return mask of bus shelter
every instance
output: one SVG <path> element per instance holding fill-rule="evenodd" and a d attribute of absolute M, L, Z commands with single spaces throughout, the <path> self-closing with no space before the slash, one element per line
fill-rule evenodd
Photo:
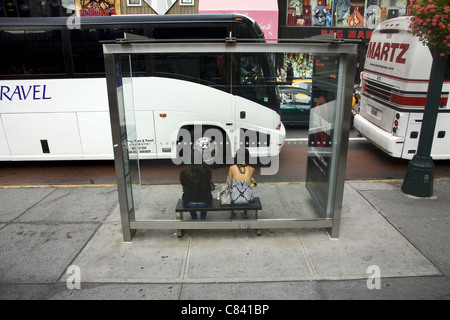
<path fill-rule="evenodd" d="M 128 39 L 126 37 L 103 45 L 120 212 L 124 241 L 131 241 L 138 229 L 231 229 L 326 228 L 332 238 L 338 238 L 341 215 L 351 116 L 352 96 L 357 47 L 354 43 L 330 40 L 310 40 L 272 43 L 228 41 L 218 42 L 160 42 L 148 39 Z M 174 193 L 166 196 L 173 205 L 162 211 L 153 209 L 160 196 L 151 185 L 142 183 L 142 163 L 148 159 L 155 159 L 166 153 L 171 155 L 173 165 L 183 167 L 189 151 L 202 141 L 205 130 L 195 128 L 211 128 L 211 117 L 222 118 L 217 126 L 223 138 L 220 143 L 224 150 L 220 157 L 226 166 L 239 146 L 249 147 L 263 164 L 261 174 L 277 174 L 280 148 L 288 142 L 284 139 L 284 126 L 280 125 L 275 129 L 252 117 L 279 103 L 286 105 L 292 104 L 293 100 L 302 100 L 307 105 L 309 121 L 306 162 L 306 182 L 296 184 L 299 195 L 290 200 L 295 208 L 289 216 L 278 216 L 275 210 L 265 210 L 264 200 L 270 202 L 267 198 L 263 200 L 262 216 L 246 219 L 229 219 L 229 212 L 208 215 L 206 221 L 177 219 L 175 207 L 182 194 L 182 186 L 174 186 Z M 277 68 L 292 57 L 309 53 L 312 70 L 311 88 L 306 92 L 286 94 L 283 89 L 297 86 L 290 79 L 277 79 Z M 160 142 L 163 138 L 178 135 L 183 132 L 195 134 L 200 132 L 200 140 L 178 137 L 174 143 Z M 241 73 L 248 73 L 243 67 L 252 61 L 254 70 L 259 69 L 251 80 Z M 168 118 L 179 123 L 176 130 L 170 129 Z M 196 115 L 191 114 L 189 101 L 194 101 Z M 200 106 L 205 97 L 211 102 L 210 107 Z M 242 112 L 239 108 L 247 102 L 250 106 Z M 192 117 L 195 125 L 184 126 Z M 257 131 L 241 130 L 247 125 Z M 219 116 L 219 109 L 230 116 Z M 216 108 L 212 116 L 209 108 Z M 216 185 L 215 197 L 220 186 Z"/>

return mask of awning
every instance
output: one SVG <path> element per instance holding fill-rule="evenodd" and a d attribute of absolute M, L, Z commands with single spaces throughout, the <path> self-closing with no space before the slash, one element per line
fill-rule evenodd
<path fill-rule="evenodd" d="M 278 5 L 277 0 L 263 0 L 265 1 L 257 0 L 199 0 L 199 14 L 235 13 L 246 15 L 256 21 L 260 27 L 264 32 L 266 39 L 278 39 Z"/>

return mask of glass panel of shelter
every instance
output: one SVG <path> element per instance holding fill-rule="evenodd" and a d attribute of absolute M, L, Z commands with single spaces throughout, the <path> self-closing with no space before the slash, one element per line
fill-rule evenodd
<path fill-rule="evenodd" d="M 157 225 L 164 229 L 173 222 L 174 229 L 180 228 L 180 221 L 176 221 L 175 207 L 183 192 L 181 184 L 172 185 L 164 189 L 170 194 L 158 194 L 160 188 L 141 182 L 147 178 L 141 176 L 140 166 L 142 162 L 148 161 L 148 152 L 136 121 L 137 114 L 152 113 L 152 121 L 146 124 L 154 129 L 157 147 L 152 152 L 160 154 L 167 152 L 179 159 L 172 159 L 173 165 L 182 170 L 189 164 L 185 162 L 195 142 L 180 146 L 180 138 L 177 146 L 163 141 L 165 137 L 177 136 L 179 132 L 167 131 L 160 137 L 160 129 L 177 128 L 194 119 L 194 124 L 210 128 L 218 112 L 227 117 L 227 134 L 219 145 L 224 146 L 223 154 L 229 155 L 213 161 L 223 164 L 222 168 L 212 170 L 213 181 L 216 185 L 215 197 L 225 181 L 232 154 L 240 147 L 261 151 L 259 164 L 253 156 L 250 163 L 256 170 L 255 178 L 261 182 L 263 174 L 277 174 L 280 169 L 279 157 L 265 157 L 276 144 L 272 139 L 270 129 L 265 132 L 260 127 L 273 128 L 273 119 L 255 120 L 259 107 L 275 111 L 280 102 L 280 90 L 283 86 L 296 87 L 295 82 L 301 83 L 302 95 L 310 89 L 309 127 L 307 140 L 285 141 L 285 147 L 304 148 L 305 158 L 299 161 L 299 167 L 294 169 L 306 172 L 305 182 L 260 185 L 254 189 L 255 196 L 260 197 L 263 206 L 261 222 L 267 221 L 273 228 L 273 222 L 281 222 L 280 227 L 302 226 L 301 221 L 333 220 L 337 211 L 340 220 L 340 210 L 342 203 L 342 192 L 344 175 L 340 172 L 345 165 L 348 144 L 342 143 L 348 136 L 350 116 L 350 109 L 345 107 L 345 103 L 351 100 L 351 90 L 344 90 L 352 76 L 348 74 L 356 56 L 348 48 L 342 53 L 316 53 L 311 59 L 313 66 L 312 79 L 294 79 L 293 83 L 281 82 L 277 78 L 275 63 L 267 57 L 286 57 L 293 54 L 283 52 L 278 48 L 273 52 L 251 51 L 247 49 L 240 53 L 237 48 L 234 52 L 202 51 L 199 47 L 198 52 L 158 52 L 154 47 L 152 53 L 133 49 L 132 54 L 123 55 L 116 70 L 118 88 L 119 106 L 123 113 L 121 125 L 126 136 L 123 146 L 124 160 L 128 173 L 127 192 L 130 196 L 128 205 L 134 209 L 130 218 L 135 225 L 156 229 L 150 222 L 164 222 Z M 206 219 L 212 222 L 229 220 L 229 211 L 210 213 Z M 185 109 L 178 110 L 165 108 L 174 104 L 182 105 Z M 188 133 L 194 135 L 195 128 L 189 127 Z M 200 106 L 209 101 L 210 109 Z M 168 122 L 178 118 L 178 125 Z M 185 223 L 190 221 L 189 215 L 185 215 Z M 133 66 L 140 66 L 138 71 L 133 71 Z M 325 223 L 322 227 L 330 227 L 332 223 Z M 146 66 L 145 77 L 142 71 L 142 66 Z M 294 52 L 300 56 L 304 52 Z M 321 226 L 320 222 L 311 226 Z M 191 137 L 190 143 L 197 137 Z"/>
<path fill-rule="evenodd" d="M 136 114 L 135 112 L 132 80 L 133 76 L 131 57 L 129 54 L 116 58 L 116 70 L 117 92 L 119 109 L 121 144 L 124 156 L 123 161 L 123 168 L 125 179 L 125 184 L 129 211 L 135 213 L 139 208 L 141 195 L 140 184 L 141 186 L 139 160 L 139 154 L 137 148 Z"/>

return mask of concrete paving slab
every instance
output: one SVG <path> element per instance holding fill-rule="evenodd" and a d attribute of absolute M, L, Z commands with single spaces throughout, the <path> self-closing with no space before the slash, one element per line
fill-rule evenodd
<path fill-rule="evenodd" d="M 283 204 L 282 200 L 280 198 L 280 194 L 279 187 L 274 184 L 259 184 L 254 190 L 254 195 L 260 198 L 262 206 L 262 217 L 265 219 L 272 219 L 289 218 L 288 212 Z"/>
<path fill-rule="evenodd" d="M 120 216 L 120 207 L 118 203 L 111 211 L 111 213 L 105 218 L 104 222 L 107 223 L 121 223 Z"/>
<path fill-rule="evenodd" d="M 234 230 L 217 232 L 205 230 L 196 230 L 189 234 L 190 243 L 185 274 L 185 280 L 189 282 L 233 282 L 280 281 L 314 279 L 314 275 L 311 271 L 298 238 L 292 230 L 277 229 L 270 232 L 264 232 L 264 236 L 258 236 L 253 232 L 247 232 L 243 230 Z"/>
<path fill-rule="evenodd" d="M 179 299 L 181 287 L 181 284 L 148 284 L 144 283 L 134 284 L 133 283 L 121 284 L 110 283 L 104 284 L 87 284 L 83 283 L 79 289 L 68 289 L 65 284 L 60 283 L 48 294 L 47 299 L 52 300 L 175 300 Z"/>
<path fill-rule="evenodd" d="M 293 184 L 281 184 L 273 185 L 276 189 L 276 194 L 275 191 L 269 194 L 262 199 L 267 203 L 272 204 L 274 195 L 277 194 L 282 206 L 275 202 L 275 206 L 274 211 L 277 212 L 282 208 L 287 212 L 287 216 L 278 218 L 299 219 L 318 219 L 322 218 L 320 211 L 316 208 L 310 195 L 306 188 L 304 183 L 297 183 Z M 265 207 L 262 208 L 265 212 Z"/>
<path fill-rule="evenodd" d="M 0 284 L 0 300 L 40 300 L 47 299 L 48 295 L 53 288 L 53 284 Z"/>
<path fill-rule="evenodd" d="M 356 190 L 362 191 L 365 190 L 372 190 L 370 191 L 379 190 L 397 190 L 401 187 L 402 181 L 396 180 L 380 181 L 376 180 L 378 181 L 352 181 L 346 182 L 346 185 L 350 185 L 351 186 Z"/>
<path fill-rule="evenodd" d="M 442 275 L 435 277 L 416 277 L 386 278 L 382 277 L 380 280 L 380 289 L 368 289 L 366 280 L 330 281 L 321 281 L 317 283 L 323 299 L 332 300 L 425 300 L 450 300 L 450 280 Z"/>
<path fill-rule="evenodd" d="M 450 180 L 438 180 L 434 182 L 437 186 L 435 194 L 436 198 L 413 198 L 403 194 L 400 189 L 392 190 L 360 191 L 363 196 L 400 232 L 423 254 L 431 260 L 439 270 L 448 276 L 450 273 L 450 252 L 449 248 L 450 240 L 450 194 L 444 191 L 450 190 Z"/>
<path fill-rule="evenodd" d="M 0 283 L 43 283 L 56 282 L 61 275 L 98 228 L 98 224 L 92 223 L 50 224 L 11 223 L 0 230 Z"/>
<path fill-rule="evenodd" d="M 387 218 L 398 217 L 412 216 L 416 217 L 431 216 L 435 217 L 440 216 L 450 216 L 450 207 L 444 207 L 442 201 L 435 201 L 438 199 L 428 198 L 411 198 L 406 195 L 399 189 L 395 190 L 386 190 L 364 191 L 359 192 L 376 208 Z"/>
<path fill-rule="evenodd" d="M 312 300 L 321 299 L 321 294 L 319 291 L 318 283 L 315 281 L 300 281 L 296 282 L 272 282 L 240 283 L 234 283 L 182 284 L 180 300 L 270 300 Z"/>
<path fill-rule="evenodd" d="M 18 217 L 37 204 L 56 190 L 55 188 L 2 188 L 0 191 L 0 203 L 2 203 L 2 206 L 0 206 L 0 222 L 8 222 L 12 221 Z"/>
<path fill-rule="evenodd" d="M 421 254 L 402 237 L 393 233 L 391 228 L 378 225 L 374 228 L 368 224 L 366 228 L 360 228 L 360 222 L 344 218 L 341 225 L 341 234 L 339 240 L 331 240 L 325 231 L 307 230 L 302 231 L 301 238 L 310 261 L 317 275 L 317 279 L 335 280 L 367 278 L 370 274 L 367 269 L 374 264 L 379 267 L 383 276 L 391 277 L 400 276 L 442 275 L 439 271 Z"/>
<path fill-rule="evenodd" d="M 344 193 L 341 212 L 341 217 L 360 217 L 361 221 L 366 221 L 379 216 L 379 213 L 373 209 L 373 206 L 362 197 L 358 190 L 353 187 L 352 188 L 353 184 L 345 184 L 344 189 Z"/>
<path fill-rule="evenodd" d="M 118 223 L 105 223 L 72 263 L 80 267 L 82 282 L 114 283 L 133 282 L 150 283 L 177 282 L 181 281 L 185 264 L 185 258 L 188 248 L 188 239 L 184 237 L 180 239 L 176 238 L 175 230 L 148 230 L 138 231 L 132 242 L 127 243 L 123 241 L 120 222 Z M 64 275 L 60 281 L 66 281 L 68 275 Z"/>
<path fill-rule="evenodd" d="M 135 215 L 136 219 L 147 220 L 176 220 L 175 211 L 177 200 L 182 197 L 182 189 L 181 185 L 166 185 L 162 186 L 152 185 L 146 185 L 136 188 L 134 188 L 133 193 L 137 198 L 137 209 Z"/>
<path fill-rule="evenodd" d="M 21 222 L 49 221 L 74 222 L 100 222 L 104 220 L 106 216 L 110 214 L 112 209 L 118 204 L 118 197 L 116 188 L 102 187 L 94 187 L 76 188 L 59 188 L 54 192 L 31 208 L 25 213 L 19 217 L 16 221 Z"/>
<path fill-rule="evenodd" d="M 430 216 L 426 217 L 393 217 L 388 219 L 420 252 L 433 262 L 433 263 L 440 271 L 450 277 L 450 250 L 449 246 L 450 242 L 450 216 L 442 216 L 434 217 Z"/>

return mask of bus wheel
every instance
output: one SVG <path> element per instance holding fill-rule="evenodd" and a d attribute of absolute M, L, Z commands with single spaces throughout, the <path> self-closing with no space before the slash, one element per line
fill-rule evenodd
<path fill-rule="evenodd" d="M 203 128 L 201 136 L 195 135 L 193 131 L 191 131 L 191 137 L 193 137 L 193 141 L 192 148 L 202 151 L 203 161 L 207 164 L 212 168 L 217 168 L 222 166 L 225 162 L 225 157 L 227 153 L 227 140 L 226 136 L 223 131 L 217 128 L 212 127 L 208 128 Z"/>
<path fill-rule="evenodd" d="M 229 151 L 229 143 L 228 138 L 224 132 L 221 129 L 213 127 L 205 127 L 201 128 L 201 131 L 192 127 L 183 127 L 179 133 L 177 143 L 177 155 L 179 162 L 186 163 L 191 163 L 191 154 L 194 149 L 202 151 L 203 161 L 212 168 L 217 168 L 226 163 L 225 159 Z"/>

